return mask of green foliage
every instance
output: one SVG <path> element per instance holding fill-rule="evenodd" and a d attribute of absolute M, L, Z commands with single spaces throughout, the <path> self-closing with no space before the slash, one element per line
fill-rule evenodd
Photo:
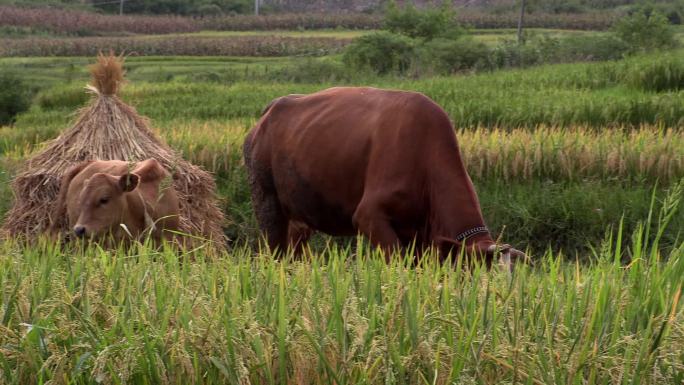
<path fill-rule="evenodd" d="M 16 115 L 27 110 L 30 105 L 30 92 L 18 76 L 6 73 L 0 73 L 0 125 L 10 124 L 14 122 Z"/>
<path fill-rule="evenodd" d="M 495 68 L 502 68 L 525 67 L 541 64 L 543 61 L 543 57 L 537 45 L 528 42 L 524 44 L 520 44 L 512 40 L 507 40 L 494 47 L 491 51 L 491 57 L 490 61 Z"/>
<path fill-rule="evenodd" d="M 622 59 L 630 53 L 630 46 L 622 40 L 612 35 L 572 35 L 560 37 L 554 37 L 546 35 L 529 37 L 522 45 L 512 40 L 505 40 L 492 49 L 490 61 L 495 68 L 524 67 L 542 64 L 559 63 L 567 63 L 585 61 L 602 61 Z"/>
<path fill-rule="evenodd" d="M 645 3 L 641 2 L 635 4 L 630 7 L 628 11 L 631 14 L 642 12 L 647 15 L 657 12 L 666 17 L 671 24 L 681 24 L 684 19 L 684 3 L 677 0 L 672 1 L 662 1 L 656 2 L 650 1 Z"/>
<path fill-rule="evenodd" d="M 449 74 L 474 69 L 482 69 L 490 67 L 490 50 L 484 43 L 478 42 L 468 37 L 463 37 L 457 40 L 438 38 L 430 41 L 420 46 L 418 53 L 418 66 L 423 70 L 429 69 L 442 74 Z"/>
<path fill-rule="evenodd" d="M 582 36 L 583 35 L 575 36 L 572 35 L 559 39 L 555 47 L 544 52 L 545 62 L 556 63 L 562 63 L 582 61 L 596 61 L 617 60 L 622 58 L 629 53 L 629 46 L 622 40 L 612 35 Z"/>
<path fill-rule="evenodd" d="M 344 62 L 356 68 L 362 69 L 367 68 L 378 74 L 386 74 L 392 72 L 402 72 L 409 68 L 413 59 L 414 49 L 414 41 L 406 36 L 383 31 L 369 34 L 356 39 L 352 43 L 345 51 L 343 58 Z"/>
<path fill-rule="evenodd" d="M 581 183 L 544 181 L 538 180 L 525 183 L 510 182 L 505 184 L 493 179 L 477 183 L 479 198 L 489 226 L 497 232 L 502 232 L 502 238 L 511 243 L 536 250 L 550 248 L 554 250 L 563 250 L 571 255 L 584 255 L 589 251 L 587 246 L 599 244 L 606 228 L 616 228 L 622 219 L 625 232 L 631 233 L 636 230 L 640 219 L 644 218 L 648 215 L 653 191 L 649 184 L 621 186 L 616 182 L 599 182 L 586 180 Z M 684 209 L 675 213 L 672 225 L 665 234 L 661 245 L 671 247 L 684 235 L 680 229 L 684 228 Z M 666 193 L 662 190 L 657 192 L 658 199 L 663 199 Z M 629 239 L 625 239 L 625 247 Z"/>
<path fill-rule="evenodd" d="M 645 11 L 639 11 L 618 21 L 613 28 L 619 38 L 620 38 L 630 45 L 631 49 L 635 51 L 648 51 L 658 49 L 670 48 L 676 46 L 676 40 L 674 36 L 674 32 L 669 23 L 668 19 L 660 13 L 656 11 L 647 14 Z"/>
<path fill-rule="evenodd" d="M 418 38 L 426 40 L 430 40 L 439 36 L 451 38 L 458 38 L 463 32 L 457 23 L 454 11 L 446 4 L 441 7 L 435 8 L 428 8 L 421 10 L 416 9 L 411 3 L 402 8 L 398 7 L 395 2 L 391 2 L 385 14 L 383 28 L 391 32 L 405 35 L 412 38 Z"/>
<path fill-rule="evenodd" d="M 357 78 L 363 74 L 353 70 L 339 61 L 327 59 L 320 59 L 308 58 L 306 59 L 297 61 L 291 66 L 279 68 L 268 75 L 266 75 L 275 81 L 302 83 L 331 83 L 348 81 L 352 79 Z"/>
<path fill-rule="evenodd" d="M 627 75 L 628 84 L 644 90 L 659 92 L 684 90 L 684 60 L 673 56 L 663 57 L 658 60 L 644 63 L 639 66 L 632 67 Z"/>
<path fill-rule="evenodd" d="M 89 98 L 89 96 L 82 87 L 75 87 L 66 85 L 51 88 L 38 93 L 36 100 L 37 105 L 44 109 L 56 109 L 75 110 L 83 106 Z"/>

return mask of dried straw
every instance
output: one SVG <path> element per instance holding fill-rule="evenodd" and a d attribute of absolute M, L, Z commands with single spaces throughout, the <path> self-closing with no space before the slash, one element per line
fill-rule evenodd
<path fill-rule="evenodd" d="M 226 242 L 221 226 L 224 220 L 223 214 L 217 203 L 215 181 L 209 173 L 183 159 L 151 131 L 148 120 L 138 115 L 135 109 L 123 103 L 116 93 L 123 81 L 123 57 L 98 55 L 97 63 L 91 70 L 94 85 L 87 88 L 96 95 L 88 106 L 81 110 L 75 124 L 55 139 L 47 143 L 44 149 L 28 161 L 23 169 L 12 182 L 15 199 L 14 205 L 7 215 L 1 233 L 12 236 L 32 239 L 49 229 L 53 223 L 58 229 L 67 230 L 65 212 L 52 219 L 53 204 L 58 194 L 61 177 L 71 166 L 85 160 L 112 160 L 138 161 L 153 157 L 174 174 L 174 182 L 181 204 L 181 231 L 191 234 L 208 238 L 221 244 Z"/>

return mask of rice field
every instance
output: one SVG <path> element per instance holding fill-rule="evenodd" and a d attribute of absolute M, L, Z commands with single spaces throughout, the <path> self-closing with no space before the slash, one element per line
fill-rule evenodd
<path fill-rule="evenodd" d="M 674 128 L 684 126 L 684 51 L 679 50 L 657 56 L 645 55 L 614 62 L 553 65 L 472 75 L 418 78 L 376 77 L 354 73 L 333 58 L 287 60 L 282 58 L 249 60 L 244 58 L 184 58 L 174 65 L 175 58 L 132 58 L 128 74 L 131 84 L 124 89 L 123 98 L 155 121 L 190 120 L 208 121 L 256 118 L 264 106 L 277 96 L 293 93 L 308 93 L 336 85 L 363 85 L 419 91 L 429 96 L 442 106 L 459 128 L 488 127 L 512 128 L 544 125 L 565 127 L 584 126 L 597 129 L 648 124 Z M 69 113 L 88 100 L 82 88 L 87 81 L 82 67 L 83 59 L 10 59 L 0 59 L 0 68 L 21 74 L 30 85 L 55 84 L 38 95 L 39 107 L 18 118 L 17 126 L 21 128 L 44 127 L 62 127 L 68 123 Z M 642 79 L 661 78 L 663 83 L 655 92 L 652 85 L 639 80 L 644 73 L 650 75 Z"/>
<path fill-rule="evenodd" d="M 229 249 L 218 253 L 201 248 L 186 253 L 140 245 L 132 249 L 107 250 L 85 245 L 57 246 L 46 240 L 28 246 L 17 240 L 0 240 L 0 384 L 492 384 L 684 384 L 684 309 L 681 298 L 684 269 L 684 198 L 684 95 L 676 73 L 682 50 L 660 57 L 637 57 L 615 62 L 548 66 L 483 74 L 418 79 L 390 77 L 325 77 L 340 71 L 335 58 L 130 57 L 123 99 L 149 118 L 159 134 L 188 160 L 214 173 L 228 220 L 224 229 L 231 241 Z M 514 272 L 438 264 L 432 254 L 415 264 L 406 255 L 396 255 L 389 265 L 361 239 L 315 238 L 303 257 L 277 260 L 262 247 L 252 212 L 242 163 L 241 144 L 264 105 L 278 95 L 314 91 L 338 84 L 363 84 L 424 92 L 442 105 L 455 123 L 462 154 L 477 189 L 485 218 L 494 235 L 529 252 L 534 264 L 517 266 Z M 0 70 L 19 73 L 31 87 L 39 87 L 30 110 L 19 116 L 15 126 L 0 128 L 0 216 L 11 203 L 10 178 L 30 154 L 71 123 L 75 111 L 86 103 L 84 58 L 2 58 Z"/>
<path fill-rule="evenodd" d="M 359 240 L 343 248 L 330 243 L 324 251 L 296 259 L 274 260 L 270 254 L 243 247 L 224 255 L 179 254 L 169 250 L 156 251 L 143 246 L 129 252 L 82 248 L 59 249 L 47 242 L 28 247 L 12 242 L 0 243 L 0 286 L 3 302 L 0 323 L 0 382 L 7 384 L 45 383 L 278 384 L 403 384 L 498 383 L 555 384 L 566 383 L 621 384 L 681 383 L 684 379 L 684 312 L 680 301 L 684 268 L 684 243 L 665 254 L 658 249 L 658 234 L 648 234 L 648 223 L 633 234 L 630 249 L 621 249 L 620 238 L 628 236 L 619 230 L 609 235 L 587 264 L 565 261 L 562 256 L 548 253 L 535 256 L 535 266 L 518 265 L 512 275 L 503 271 L 436 264 L 429 255 L 415 269 L 409 260 L 397 255 L 389 265 Z M 682 192 L 680 184 L 653 217 L 662 231 Z M 629 265 L 621 263 L 625 251 L 631 258 Z"/>

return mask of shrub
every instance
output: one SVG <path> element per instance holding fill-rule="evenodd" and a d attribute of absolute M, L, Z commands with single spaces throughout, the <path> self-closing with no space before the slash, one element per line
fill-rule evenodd
<path fill-rule="evenodd" d="M 419 54 L 423 66 L 430 67 L 440 73 L 452 73 L 470 69 L 480 69 L 489 67 L 489 57 L 490 51 L 484 43 L 478 42 L 468 37 L 463 37 L 457 40 L 438 38 L 428 42 L 420 49 Z"/>
<path fill-rule="evenodd" d="M 491 52 L 490 62 L 492 66 L 498 68 L 525 67 L 535 65 L 542 63 L 544 59 L 538 47 L 532 44 L 519 44 L 516 42 L 511 40 L 507 40 L 496 46 Z"/>
<path fill-rule="evenodd" d="M 366 35 L 354 40 L 350 46 L 346 48 L 343 58 L 344 62 L 358 69 L 369 69 L 379 74 L 384 74 L 392 72 L 403 72 L 408 69 L 412 61 L 414 52 L 414 40 L 405 36 L 383 31 Z"/>
<path fill-rule="evenodd" d="M 639 51 L 646 51 L 655 49 L 670 48 L 676 46 L 676 41 L 674 33 L 669 23 L 668 19 L 659 12 L 655 11 L 648 13 L 642 10 L 624 18 L 618 21 L 614 27 L 616 34 L 630 46 L 632 50 Z"/>
<path fill-rule="evenodd" d="M 684 62 L 673 57 L 669 57 L 660 60 L 647 62 L 639 66 L 633 67 L 627 77 L 627 81 L 631 86 L 648 91 L 662 92 L 665 91 L 676 91 L 684 89 Z"/>
<path fill-rule="evenodd" d="M 428 40 L 441 36 L 447 36 L 454 38 L 460 35 L 461 31 L 455 20 L 455 14 L 449 7 L 445 6 L 437 8 L 430 8 L 423 10 L 418 10 L 412 5 L 408 5 L 400 9 L 395 3 L 391 3 L 388 8 L 384 21 L 384 29 L 413 38 L 422 38 Z"/>
<path fill-rule="evenodd" d="M 628 9 L 628 13 L 631 14 L 642 12 L 648 16 L 649 15 L 654 12 L 659 12 L 666 17 L 671 24 L 681 24 L 684 17 L 684 3 L 680 2 L 675 2 L 669 3 L 661 2 L 659 3 L 640 3 L 634 5 Z"/>
<path fill-rule="evenodd" d="M 0 73 L 0 125 L 10 124 L 14 122 L 16 115 L 27 110 L 30 105 L 30 93 L 22 81 L 17 77 L 13 75 Z"/>
<path fill-rule="evenodd" d="M 278 81 L 289 81 L 297 83 L 312 83 L 316 84 L 332 82 L 347 81 L 354 77 L 350 70 L 339 61 L 329 60 L 321 60 L 310 58 L 304 60 L 298 61 L 292 66 L 287 66 L 276 71 L 270 75 L 270 79 Z"/>

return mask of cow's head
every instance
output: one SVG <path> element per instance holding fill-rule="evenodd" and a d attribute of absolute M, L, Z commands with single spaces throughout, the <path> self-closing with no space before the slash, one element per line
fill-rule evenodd
<path fill-rule="evenodd" d="M 479 239 L 468 239 L 464 242 L 442 237 L 439 241 L 441 251 L 443 256 L 450 254 L 457 255 L 462 252 L 468 262 L 477 259 L 481 260 L 486 266 L 490 267 L 497 263 L 506 269 L 511 270 L 516 262 L 528 262 L 528 256 L 523 252 L 518 250 L 507 244 L 498 244 L 491 240 L 488 235 Z"/>
<path fill-rule="evenodd" d="M 86 180 L 81 191 L 79 199 L 81 211 L 77 221 L 73 228 L 75 235 L 82 237 L 98 237 L 117 230 L 120 224 L 124 222 L 128 209 L 125 194 L 136 189 L 141 178 L 135 173 L 131 173 L 121 176 L 116 176 L 104 173 L 96 173 Z"/>
<path fill-rule="evenodd" d="M 498 262 L 500 266 L 508 270 L 512 270 L 514 265 L 518 261 L 523 262 L 527 262 L 527 255 L 521 251 L 514 248 L 507 244 L 491 244 L 483 246 L 484 250 L 480 250 L 480 253 L 484 254 L 486 262 L 490 265 L 495 262 Z"/>

